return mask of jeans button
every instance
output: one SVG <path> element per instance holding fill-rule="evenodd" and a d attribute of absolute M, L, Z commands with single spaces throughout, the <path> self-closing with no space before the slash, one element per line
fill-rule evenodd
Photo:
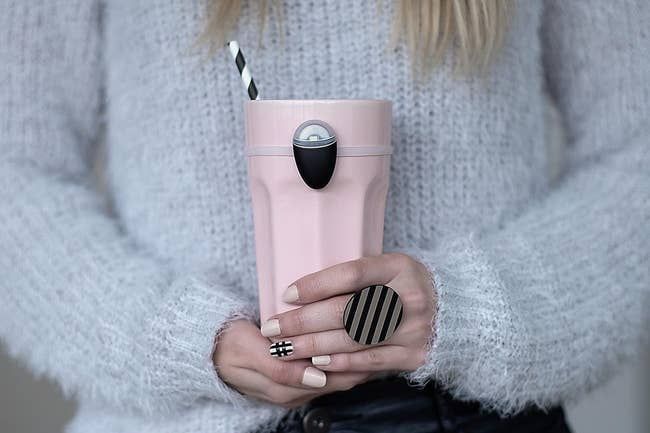
<path fill-rule="evenodd" d="M 325 433 L 329 432 L 330 425 L 331 423 L 330 414 L 328 410 L 324 408 L 315 408 L 308 411 L 303 418 L 302 422 L 304 433 Z"/>

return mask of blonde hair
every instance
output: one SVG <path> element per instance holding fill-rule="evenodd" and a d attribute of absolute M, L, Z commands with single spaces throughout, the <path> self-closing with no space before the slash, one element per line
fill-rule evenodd
<path fill-rule="evenodd" d="M 411 56 L 413 66 L 423 67 L 424 72 L 430 72 L 453 47 L 456 68 L 466 72 L 474 70 L 484 71 L 495 57 L 500 46 L 514 5 L 513 0 L 397 0 L 390 39 L 390 46 L 395 47 L 403 35 Z M 209 0 L 206 26 L 199 39 L 199 43 L 209 43 L 213 52 L 222 47 L 239 18 L 242 4 L 242 0 Z M 264 0 L 260 1 L 260 44 L 262 39 L 269 1 Z M 282 13 L 281 0 L 272 0 L 277 22 L 282 26 Z"/>

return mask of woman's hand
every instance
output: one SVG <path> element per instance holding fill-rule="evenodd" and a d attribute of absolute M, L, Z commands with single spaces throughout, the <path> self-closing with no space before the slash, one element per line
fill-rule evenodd
<path fill-rule="evenodd" d="M 278 359 L 285 361 L 308 358 L 320 369 L 331 372 L 350 372 L 396 370 L 415 370 L 424 363 L 431 335 L 436 305 L 431 279 L 427 267 L 404 254 L 390 253 L 343 263 L 306 276 L 298 280 L 286 290 L 283 298 L 287 302 L 303 305 L 299 308 L 271 317 L 262 327 L 262 334 L 276 341 L 292 341 L 293 353 Z M 368 286 L 378 284 L 388 285 L 399 295 L 403 305 L 403 321 L 391 337 L 380 344 L 364 345 L 356 342 L 348 335 L 343 326 L 343 318 L 345 307 L 353 292 Z"/>
<path fill-rule="evenodd" d="M 319 395 L 349 389 L 369 379 L 373 372 L 336 373 L 325 373 L 313 367 L 309 361 L 301 360 L 286 362 L 271 357 L 268 353 L 269 339 L 262 336 L 258 327 L 246 319 L 234 320 L 220 335 L 213 358 L 214 365 L 218 367 L 219 376 L 228 384 L 243 394 L 289 408 L 299 407 Z"/>

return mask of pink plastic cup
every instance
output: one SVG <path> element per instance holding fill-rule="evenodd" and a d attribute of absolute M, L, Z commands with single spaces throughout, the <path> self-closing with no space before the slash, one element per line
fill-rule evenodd
<path fill-rule="evenodd" d="M 292 282 L 305 275 L 345 261 L 382 253 L 384 216 L 390 169 L 392 104 L 388 100 L 258 100 L 245 102 L 246 150 L 248 161 L 248 179 L 253 205 L 260 314 L 262 323 L 273 315 L 298 307 L 281 301 L 281 294 Z M 297 128 L 307 120 L 319 120 L 329 125 L 334 131 L 337 143 L 336 164 L 331 178 L 323 189 L 311 189 L 300 175 L 293 153 L 292 140 Z"/>

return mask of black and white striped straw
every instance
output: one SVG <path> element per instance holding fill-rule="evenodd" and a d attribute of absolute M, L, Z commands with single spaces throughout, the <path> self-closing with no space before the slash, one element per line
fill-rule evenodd
<path fill-rule="evenodd" d="M 235 62 L 246 90 L 251 100 L 259 100 L 260 98 L 257 88 L 239 46 L 237 41 L 233 40 L 228 42 L 227 45 Z"/>

